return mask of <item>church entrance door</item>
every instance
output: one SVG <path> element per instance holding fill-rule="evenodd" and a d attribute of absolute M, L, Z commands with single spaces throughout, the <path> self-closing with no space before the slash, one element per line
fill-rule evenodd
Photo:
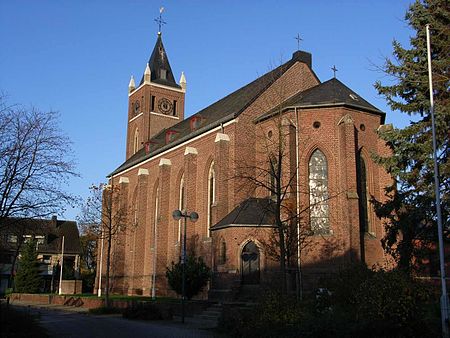
<path fill-rule="evenodd" d="M 242 273 L 242 284 L 259 284 L 260 280 L 260 258 L 259 249 L 253 241 L 249 241 L 244 247 L 242 251 L 241 257 L 242 267 L 241 269 Z"/>

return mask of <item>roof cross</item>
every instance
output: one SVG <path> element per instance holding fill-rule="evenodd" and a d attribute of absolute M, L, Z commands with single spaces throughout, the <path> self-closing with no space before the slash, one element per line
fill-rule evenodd
<path fill-rule="evenodd" d="M 333 70 L 334 76 L 335 79 L 336 77 L 336 73 L 338 70 L 334 64 L 333 67 L 330 69 Z"/>
<path fill-rule="evenodd" d="M 162 19 L 162 14 L 164 10 L 164 7 L 160 7 L 159 13 L 160 13 L 158 18 L 155 18 L 154 21 L 158 23 L 158 33 L 160 36 L 161 32 L 162 26 L 167 23 Z"/>
<path fill-rule="evenodd" d="M 300 50 L 300 41 L 303 41 L 302 37 L 301 39 L 299 32 L 296 37 L 294 39 L 298 40 L 297 41 L 297 48 L 298 46 L 297 50 Z"/>

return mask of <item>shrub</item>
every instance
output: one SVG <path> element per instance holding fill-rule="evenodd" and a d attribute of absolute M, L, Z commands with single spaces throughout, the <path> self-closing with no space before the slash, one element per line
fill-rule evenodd
<path fill-rule="evenodd" d="M 171 309 L 163 312 L 155 304 L 147 302 L 138 302 L 140 303 L 133 304 L 133 306 L 127 308 L 123 313 L 123 317 L 129 319 L 153 320 L 171 319 L 173 315 Z"/>
<path fill-rule="evenodd" d="M 224 311 L 219 323 L 219 328 L 228 334 L 235 337 L 298 337 L 301 324 L 302 324 L 305 313 L 302 305 L 295 300 L 289 297 L 282 296 L 278 293 L 270 292 L 262 296 L 260 303 L 253 307 L 237 308 L 230 308 Z"/>
<path fill-rule="evenodd" d="M 428 287 L 399 270 L 387 271 L 382 270 L 374 271 L 360 266 L 356 266 L 341 272 L 335 280 L 333 287 L 333 295 L 331 301 L 334 313 L 343 313 L 342 319 L 351 324 L 346 328 L 354 335 L 363 335 L 371 337 L 383 336 L 387 335 L 392 337 L 405 336 L 429 335 L 430 331 L 434 330 L 433 323 L 427 319 L 426 311 L 429 307 L 428 303 L 432 300 Z"/>
<path fill-rule="evenodd" d="M 186 272 L 185 294 L 188 300 L 189 299 L 196 295 L 207 285 L 211 272 L 210 268 L 206 265 L 201 257 L 189 256 L 186 261 Z M 166 275 L 169 285 L 177 294 L 182 295 L 182 266 L 181 262 L 176 263 L 172 262 L 171 268 L 167 267 Z"/>

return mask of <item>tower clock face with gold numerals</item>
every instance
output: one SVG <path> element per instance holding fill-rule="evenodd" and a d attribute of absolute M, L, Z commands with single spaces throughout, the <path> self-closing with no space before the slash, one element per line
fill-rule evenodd
<path fill-rule="evenodd" d="M 158 108 L 159 112 L 164 113 L 162 114 L 167 114 L 172 112 L 173 106 L 171 102 L 166 98 L 161 98 L 158 102 Z"/>

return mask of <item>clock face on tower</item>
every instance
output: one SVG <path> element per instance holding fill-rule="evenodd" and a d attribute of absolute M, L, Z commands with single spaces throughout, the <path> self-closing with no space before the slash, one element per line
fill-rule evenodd
<path fill-rule="evenodd" d="M 167 99 L 165 98 L 161 98 L 158 102 L 158 106 L 159 112 L 164 113 L 162 114 L 167 114 L 171 113 L 173 108 L 173 104 Z"/>

